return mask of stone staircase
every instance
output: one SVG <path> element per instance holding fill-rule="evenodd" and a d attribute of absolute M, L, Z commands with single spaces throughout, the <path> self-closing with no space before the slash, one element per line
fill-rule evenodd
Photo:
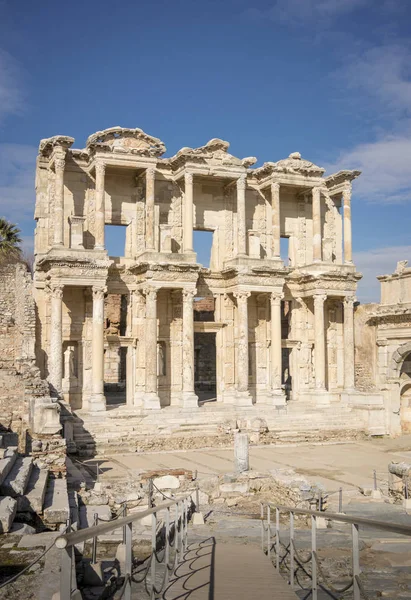
<path fill-rule="evenodd" d="M 259 421 L 264 423 L 275 441 L 294 442 L 318 439 L 324 432 L 339 433 L 343 436 L 363 429 L 361 422 L 353 417 L 351 408 L 340 403 L 326 405 L 319 407 L 307 402 L 290 402 L 287 406 L 279 409 L 262 405 L 241 408 L 223 404 L 209 403 L 196 410 L 186 410 L 176 407 L 167 407 L 160 410 L 142 413 L 133 408 L 123 406 L 101 413 L 90 414 L 79 410 L 72 416 L 73 436 L 78 455 L 84 457 L 102 454 L 136 452 L 140 447 L 144 449 L 146 440 L 155 440 L 167 447 L 169 440 L 172 448 L 173 438 L 214 438 L 229 430 L 233 431 L 238 428 L 251 432 L 257 430 Z M 227 435 L 227 444 L 231 443 Z"/>
<path fill-rule="evenodd" d="M 36 521 L 38 516 L 46 527 L 55 528 L 60 524 L 65 522 L 69 516 L 69 504 L 66 480 L 50 478 L 48 469 L 39 467 L 34 461 L 32 457 L 19 454 L 17 446 L 7 444 L 8 434 L 0 436 L 0 453 L 0 533 L 9 533 L 15 520 L 23 522 Z"/>

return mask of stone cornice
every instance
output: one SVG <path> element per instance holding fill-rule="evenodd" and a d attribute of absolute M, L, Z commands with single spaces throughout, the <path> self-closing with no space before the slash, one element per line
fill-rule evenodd
<path fill-rule="evenodd" d="M 324 178 L 324 182 L 329 190 L 331 191 L 338 186 L 348 183 L 350 183 L 361 175 L 361 171 L 357 170 L 341 170 Z M 338 189 L 337 191 L 343 191 Z"/>
<path fill-rule="evenodd" d="M 254 157 L 249 157 L 240 159 L 228 153 L 229 143 L 217 138 L 209 140 L 204 146 L 196 148 L 184 147 L 177 152 L 174 156 L 168 159 L 164 159 L 162 163 L 171 166 L 174 172 L 178 170 L 188 163 L 199 166 L 204 165 L 218 169 L 220 166 L 223 170 L 227 167 L 233 167 L 247 169 L 258 160 Z"/>
<path fill-rule="evenodd" d="M 57 135 L 52 137 L 40 140 L 39 149 L 38 151 L 40 156 L 49 157 L 55 149 L 60 149 L 65 152 L 71 147 L 75 140 L 69 136 Z"/>
<path fill-rule="evenodd" d="M 252 176 L 258 180 L 262 180 L 271 176 L 284 174 L 301 175 L 305 177 L 314 178 L 322 177 L 325 171 L 325 169 L 316 165 L 308 160 L 303 159 L 299 152 L 291 153 L 288 158 L 280 160 L 276 162 L 266 162 L 260 167 L 252 171 Z"/>
<path fill-rule="evenodd" d="M 136 154 L 140 156 L 153 157 L 160 157 L 166 150 L 165 144 L 158 138 L 156 138 L 146 133 L 140 128 L 133 129 L 117 126 L 94 133 L 88 137 L 86 144 L 87 150 L 92 154 L 98 149 L 115 153 Z"/>

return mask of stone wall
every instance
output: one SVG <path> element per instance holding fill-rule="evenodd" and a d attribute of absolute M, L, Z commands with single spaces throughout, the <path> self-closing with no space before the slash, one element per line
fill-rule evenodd
<path fill-rule="evenodd" d="M 64 442 L 59 434 L 61 427 L 59 417 L 59 406 L 51 402 L 48 383 L 41 379 L 39 370 L 35 364 L 35 343 L 36 315 L 31 276 L 24 263 L 0 264 L 0 429 L 12 431 L 18 434 L 20 450 L 30 449 L 32 441 L 37 439 L 50 440 L 64 453 Z"/>
<path fill-rule="evenodd" d="M 360 391 L 374 391 L 377 387 L 377 380 L 376 327 L 369 322 L 371 315 L 378 305 L 374 304 L 366 304 L 357 306 L 354 313 L 355 343 L 355 387 Z"/>

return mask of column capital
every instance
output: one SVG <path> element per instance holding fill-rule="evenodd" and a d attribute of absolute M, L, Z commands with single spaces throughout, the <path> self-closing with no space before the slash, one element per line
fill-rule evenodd
<path fill-rule="evenodd" d="M 154 167 L 150 167 L 146 169 L 146 177 L 153 178 L 155 177 L 156 172 L 156 168 Z"/>
<path fill-rule="evenodd" d="M 65 158 L 63 157 L 58 157 L 54 159 L 54 163 L 55 171 L 63 172 L 65 168 Z"/>
<path fill-rule="evenodd" d="M 185 184 L 190 185 L 194 184 L 193 183 L 193 173 L 189 172 L 185 172 L 184 176 Z"/>
<path fill-rule="evenodd" d="M 145 295 L 147 299 L 155 300 L 156 299 L 159 288 L 153 287 L 155 286 L 145 285 L 141 290 L 141 292 Z"/>
<path fill-rule="evenodd" d="M 92 286 L 93 300 L 102 300 L 107 292 L 107 287 L 105 286 Z"/>
<path fill-rule="evenodd" d="M 342 192 L 343 199 L 348 201 L 351 200 L 352 190 L 352 186 L 351 182 L 345 182 Z"/>
<path fill-rule="evenodd" d="M 280 183 L 276 182 L 271 182 L 271 191 L 274 192 L 279 192 L 280 190 Z"/>
<path fill-rule="evenodd" d="M 49 288 L 48 288 L 52 298 L 58 299 L 62 299 L 63 295 L 63 290 L 64 286 L 62 283 L 58 282 L 54 282 L 50 283 Z"/>
<path fill-rule="evenodd" d="M 280 292 L 271 292 L 270 294 L 270 298 L 271 304 L 278 305 L 280 305 L 282 300 L 284 299 L 284 293 Z"/>
<path fill-rule="evenodd" d="M 186 302 L 192 302 L 197 293 L 197 289 L 191 289 L 183 288 L 182 291 L 183 301 Z"/>
<path fill-rule="evenodd" d="M 245 173 L 238 178 L 236 182 L 237 186 L 237 189 L 241 190 L 245 190 L 246 188 L 246 183 L 247 177 Z"/>
<path fill-rule="evenodd" d="M 320 194 L 323 190 L 324 186 L 322 185 L 317 185 L 312 188 L 312 192 L 313 194 L 316 193 Z"/>
<path fill-rule="evenodd" d="M 95 164 L 95 169 L 97 177 L 98 176 L 104 176 L 105 174 L 106 165 L 105 163 L 101 161 L 97 161 Z"/>
<path fill-rule="evenodd" d="M 316 293 L 312 295 L 314 296 L 313 297 L 315 305 L 321 306 L 326 301 L 327 297 L 328 296 L 324 293 Z"/>
<path fill-rule="evenodd" d="M 242 300 L 242 301 L 246 300 L 251 296 L 251 292 L 247 291 L 240 290 L 233 293 L 233 296 L 238 300 Z"/>
<path fill-rule="evenodd" d="M 356 297 L 352 296 L 347 296 L 343 298 L 344 305 L 348 308 L 353 308 L 354 304 L 356 301 Z"/>

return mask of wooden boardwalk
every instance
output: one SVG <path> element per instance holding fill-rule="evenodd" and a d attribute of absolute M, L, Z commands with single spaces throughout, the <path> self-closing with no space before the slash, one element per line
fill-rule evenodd
<path fill-rule="evenodd" d="M 290 588 L 284 579 L 275 570 L 270 561 L 258 547 L 249 545 L 216 543 L 213 537 L 203 542 L 190 545 L 185 555 L 185 559 L 179 566 L 171 579 L 168 587 L 163 596 L 164 600 L 241 600 L 245 599 L 262 600 L 296 600 L 297 596 Z"/>

